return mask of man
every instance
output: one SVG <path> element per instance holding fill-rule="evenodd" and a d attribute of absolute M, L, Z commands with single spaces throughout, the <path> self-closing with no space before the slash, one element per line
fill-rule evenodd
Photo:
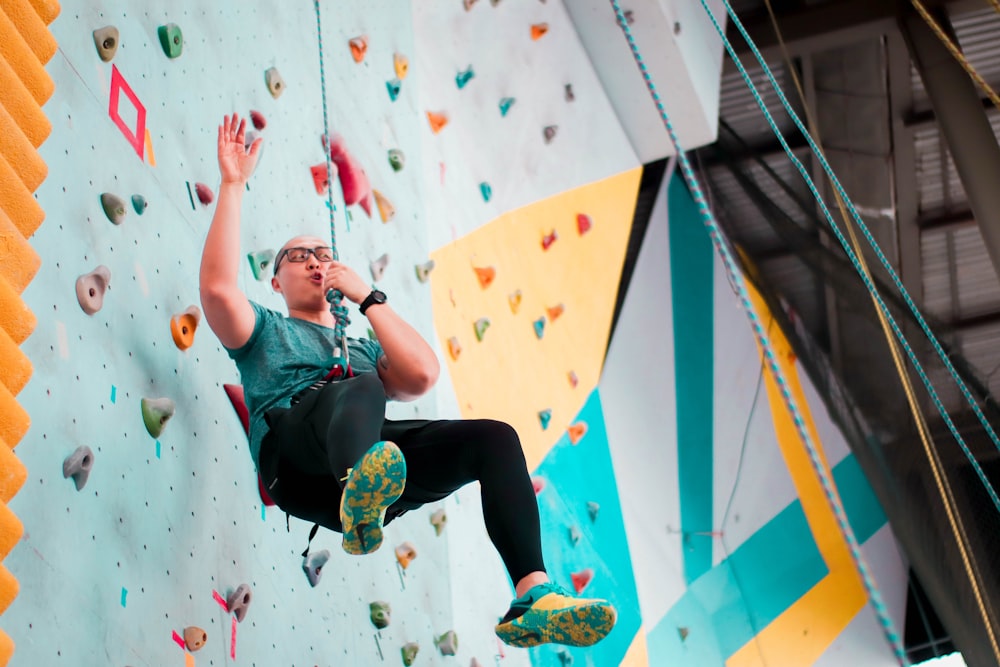
<path fill-rule="evenodd" d="M 480 481 L 486 529 L 514 584 L 516 598 L 495 631 L 509 645 L 528 647 L 550 642 L 584 646 L 600 641 L 613 627 L 617 613 L 607 601 L 576 598 L 549 582 L 542 560 L 538 509 L 519 439 L 510 425 L 490 420 L 385 420 L 385 400 L 411 400 L 430 390 L 439 375 L 439 360 L 424 339 L 392 309 L 384 294 L 371 288 L 350 268 L 334 260 L 332 249 L 318 236 L 298 236 L 288 241 L 276 256 L 271 285 L 286 301 L 288 317 L 248 300 L 237 285 L 240 250 L 240 208 L 245 186 L 257 160 L 262 138 L 245 150 L 246 121 L 235 114 L 226 117 L 218 132 L 218 157 L 222 180 L 216 211 L 206 239 L 200 271 L 201 300 L 207 322 L 239 367 L 250 414 L 250 451 L 265 486 L 276 504 L 286 512 L 343 534 L 343 549 L 352 554 L 369 554 L 381 546 L 383 525 L 410 509 L 443 499 L 469 482 Z M 377 341 L 349 339 L 347 348 L 352 377 L 327 381 L 333 362 L 335 322 L 325 295 L 337 289 L 367 317 Z"/>

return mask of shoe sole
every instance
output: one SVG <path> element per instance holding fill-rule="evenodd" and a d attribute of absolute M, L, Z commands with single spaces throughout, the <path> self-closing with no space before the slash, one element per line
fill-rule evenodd
<path fill-rule="evenodd" d="M 604 601 L 596 601 L 588 605 L 583 605 L 556 611 L 534 611 L 530 610 L 520 617 L 507 623 L 496 626 L 495 631 L 498 637 L 507 644 L 515 647 L 528 648 L 547 643 L 552 643 L 573 646 L 591 646 L 606 637 L 616 623 L 616 610 Z"/>
<path fill-rule="evenodd" d="M 345 552 L 354 555 L 364 555 L 374 552 L 381 546 L 383 539 L 383 524 L 386 509 L 401 496 L 405 487 L 406 466 L 403 454 L 394 443 L 385 441 L 374 444 L 349 475 L 342 494 L 340 512 L 343 534 L 342 546 Z"/>

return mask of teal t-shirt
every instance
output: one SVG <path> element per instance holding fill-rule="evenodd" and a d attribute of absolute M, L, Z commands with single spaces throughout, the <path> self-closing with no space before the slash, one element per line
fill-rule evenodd
<path fill-rule="evenodd" d="M 256 318 L 254 330 L 246 344 L 237 349 L 227 349 L 228 354 L 235 362 L 240 373 L 249 415 L 249 440 L 251 453 L 255 466 L 259 464 L 259 453 L 262 440 L 268 429 L 264 416 L 267 411 L 279 407 L 288 408 L 292 396 L 324 377 L 332 367 L 332 352 L 335 346 L 334 329 L 296 318 L 292 318 L 251 301 Z M 383 354 L 381 346 L 373 340 L 348 338 L 349 364 L 355 374 L 377 372 L 377 361 Z"/>

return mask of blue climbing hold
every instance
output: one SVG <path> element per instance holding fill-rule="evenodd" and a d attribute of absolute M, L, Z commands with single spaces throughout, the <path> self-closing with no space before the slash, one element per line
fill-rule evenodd
<path fill-rule="evenodd" d="M 398 97 L 400 93 L 401 89 L 401 81 L 398 79 L 393 79 L 386 82 L 387 89 L 390 99 L 394 102 Z"/>
<path fill-rule="evenodd" d="M 471 65 L 465 70 L 459 72 L 456 76 L 456 85 L 461 91 L 467 84 L 475 75 Z"/>
<path fill-rule="evenodd" d="M 499 105 L 500 112 L 502 117 L 506 116 L 515 102 L 515 98 L 509 97 L 505 97 L 500 100 Z"/>
<path fill-rule="evenodd" d="M 536 336 L 538 339 L 542 339 L 544 333 L 545 323 L 545 317 L 543 316 L 533 322 L 533 325 Z"/>
<path fill-rule="evenodd" d="M 479 188 L 480 186 L 480 191 L 485 202 L 490 202 L 492 195 L 492 189 L 490 185 L 486 182 L 481 182 Z"/>
<path fill-rule="evenodd" d="M 551 420 L 552 414 L 552 409 L 546 409 L 539 412 L 538 415 L 541 426 L 543 430 L 547 429 Z"/>

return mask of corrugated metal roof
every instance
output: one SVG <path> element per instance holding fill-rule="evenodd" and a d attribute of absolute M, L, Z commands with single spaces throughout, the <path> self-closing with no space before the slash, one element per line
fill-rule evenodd
<path fill-rule="evenodd" d="M 751 92 L 739 72 L 735 70 L 723 73 L 721 81 L 720 106 L 720 117 L 741 137 L 751 145 L 773 142 L 773 134 Z M 748 75 L 764 101 L 765 105 L 773 116 L 783 134 L 794 130 L 794 124 L 782 106 L 767 77 L 756 63 L 751 67 L 748 59 L 743 59 Z M 776 81 L 786 91 L 795 89 L 790 77 L 786 76 L 786 69 L 783 62 L 779 60 L 768 64 Z M 793 108 L 800 112 L 793 100 Z"/>
<path fill-rule="evenodd" d="M 968 319 L 1000 311 L 1000 280 L 990 258 L 977 225 L 971 224 L 965 226 L 924 232 L 921 239 L 923 270 L 924 310 L 938 319 L 948 322 Z"/>

